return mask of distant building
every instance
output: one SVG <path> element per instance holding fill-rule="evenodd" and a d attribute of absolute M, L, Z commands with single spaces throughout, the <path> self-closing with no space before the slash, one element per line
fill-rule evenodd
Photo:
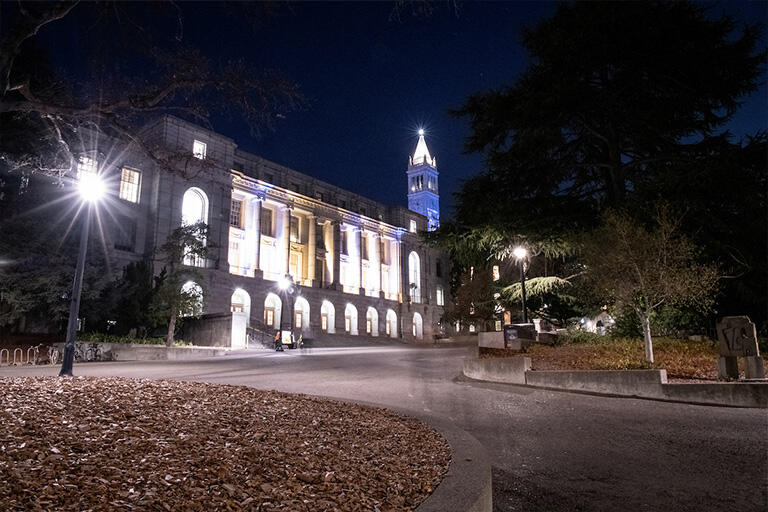
<path fill-rule="evenodd" d="M 84 156 L 84 162 L 105 172 L 120 200 L 119 209 L 104 217 L 115 225 L 104 230 L 117 265 L 150 258 L 176 227 L 201 221 L 208 223 L 212 253 L 209 259 L 185 261 L 189 268 L 196 268 L 203 282 L 184 285 L 204 289 L 203 313 L 209 317 L 233 318 L 229 341 L 223 343 L 220 336 L 210 343 L 244 346 L 247 326 L 273 332 L 279 328 L 282 310 L 286 306 L 286 324 L 292 322 L 307 340 L 329 334 L 427 340 L 437 331 L 448 291 L 448 262 L 437 250 L 422 243 L 417 233 L 438 226 L 437 172 L 422 135 L 409 165 L 409 209 L 382 204 L 239 149 L 232 139 L 172 116 L 165 116 L 147 128 L 147 134 L 170 153 L 186 152 L 203 164 L 204 172 L 190 172 L 179 164 L 178 172 L 161 171 L 138 151 L 120 152 L 117 160 L 101 165 L 115 156 L 96 151 Z M 286 304 L 277 287 L 278 280 L 288 273 L 298 285 L 297 292 Z"/>
<path fill-rule="evenodd" d="M 436 168 L 436 158 L 431 156 L 426 144 L 423 130 L 419 130 L 419 139 L 413 155 L 409 157 L 409 164 L 407 172 L 408 180 L 408 208 L 426 217 L 428 222 L 427 229 L 432 231 L 439 227 L 439 203 L 438 172 Z"/>

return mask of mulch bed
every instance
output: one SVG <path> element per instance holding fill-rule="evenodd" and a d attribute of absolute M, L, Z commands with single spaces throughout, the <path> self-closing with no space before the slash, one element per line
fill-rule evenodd
<path fill-rule="evenodd" d="M 419 421 L 385 410 L 298 395 L 200 383 L 80 377 L 76 378 L 0 378 L 0 507 L 4 510 L 137 510 L 378 511 L 412 510 L 433 491 L 447 471 L 450 460 L 450 448 L 440 434 Z"/>

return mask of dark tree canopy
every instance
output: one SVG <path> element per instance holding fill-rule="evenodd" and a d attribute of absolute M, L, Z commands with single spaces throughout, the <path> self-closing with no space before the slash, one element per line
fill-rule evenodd
<path fill-rule="evenodd" d="M 532 211 L 531 218 L 545 212 L 559 218 L 565 212 L 587 217 L 602 206 L 618 206 L 646 175 L 666 172 L 668 166 L 688 156 L 682 152 L 687 146 L 701 142 L 721 128 L 738 108 L 740 99 L 756 89 L 765 53 L 758 48 L 761 25 L 749 25 L 738 30 L 730 17 L 710 18 L 704 7 L 685 2 L 580 2 L 561 4 L 553 16 L 524 31 L 523 42 L 531 57 L 530 67 L 509 87 L 472 96 L 456 114 L 470 120 L 472 132 L 465 149 L 487 154 L 488 174 L 477 178 L 483 191 L 489 190 L 488 184 L 504 194 L 514 192 L 516 212 L 529 210 L 534 204 L 527 200 L 547 198 L 546 212 Z M 473 179 L 460 194 L 459 217 L 472 216 Z"/>

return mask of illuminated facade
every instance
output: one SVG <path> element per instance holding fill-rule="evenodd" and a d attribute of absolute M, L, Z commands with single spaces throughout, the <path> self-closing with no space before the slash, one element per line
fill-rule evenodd
<path fill-rule="evenodd" d="M 149 172 L 153 166 L 131 161 L 119 164 L 130 171 L 123 177 L 125 193 L 136 199 L 133 220 L 125 219 L 134 238 L 116 249 L 124 262 L 152 253 L 176 227 L 201 221 L 208 224 L 211 253 L 206 261 L 184 261 L 202 277 L 203 311 L 206 315 L 232 314 L 232 347 L 243 347 L 248 327 L 274 332 L 284 317 L 284 328 L 293 323 L 306 339 L 319 339 L 326 334 L 402 338 L 416 341 L 430 339 L 437 331 L 448 287 L 448 261 L 433 248 L 423 244 L 416 232 L 428 229 L 428 218 L 402 207 L 387 206 L 238 149 L 234 140 L 169 115 L 148 128 L 157 141 L 173 151 L 187 151 L 205 163 L 205 171 L 196 173 Z M 277 281 L 289 273 L 297 285 L 295 293 L 289 299 L 278 289 Z"/>

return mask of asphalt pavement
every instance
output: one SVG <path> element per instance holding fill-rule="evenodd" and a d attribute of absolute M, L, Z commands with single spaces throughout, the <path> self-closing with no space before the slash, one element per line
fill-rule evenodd
<path fill-rule="evenodd" d="M 494 511 L 732 511 L 747 512 L 768 511 L 768 412 L 764 410 L 691 405 L 625 398 L 616 398 L 533 389 L 520 386 L 475 382 L 461 377 L 461 359 L 473 355 L 474 346 L 453 344 L 416 346 L 387 345 L 287 350 L 283 352 L 245 351 L 214 359 L 188 361 L 120 362 L 75 364 L 75 375 L 181 379 L 249 386 L 373 403 L 441 417 L 472 434 L 484 445 L 493 463 Z M 58 367 L 2 367 L 0 375 L 57 375 Z"/>

